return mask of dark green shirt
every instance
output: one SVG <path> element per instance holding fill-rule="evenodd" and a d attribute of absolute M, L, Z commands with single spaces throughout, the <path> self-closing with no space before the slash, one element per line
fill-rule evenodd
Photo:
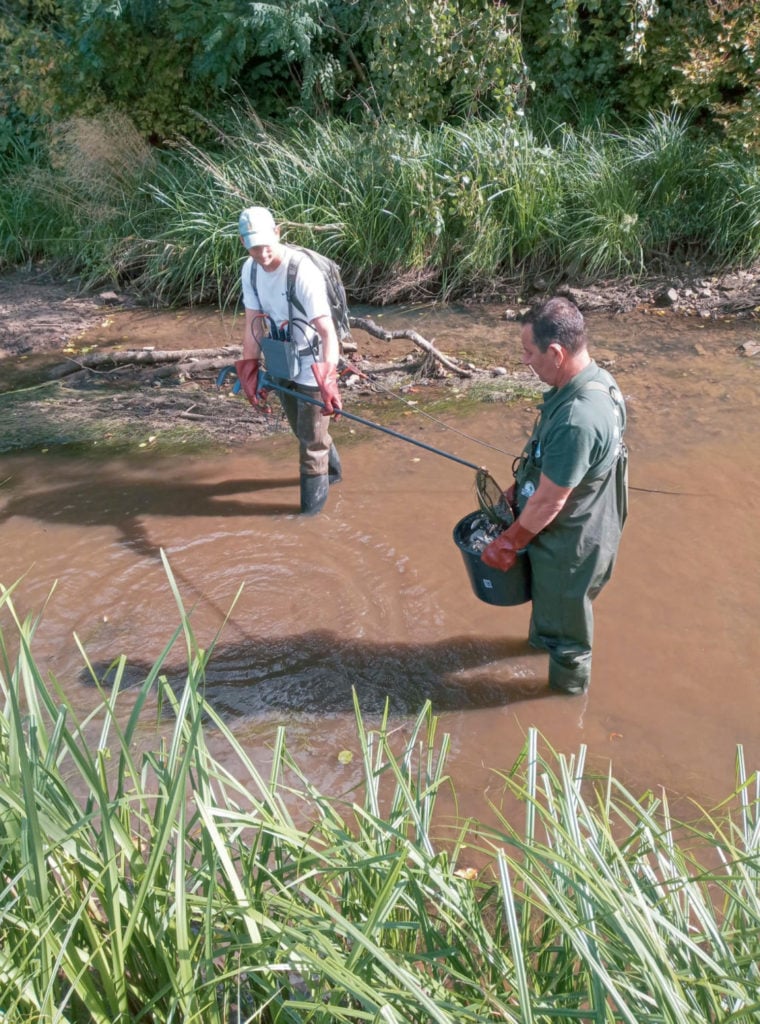
<path fill-rule="evenodd" d="M 612 376 L 592 362 L 561 389 L 552 388 L 545 394 L 539 407 L 544 428 L 540 433 L 540 444 L 542 459 L 541 471 L 557 486 L 574 488 L 585 480 L 603 476 L 614 464 L 622 437 L 625 412 L 623 403 Z M 610 388 L 617 393 L 620 402 L 612 400 Z"/>
<path fill-rule="evenodd" d="M 572 488 L 574 492 L 561 520 L 584 503 L 586 490 L 595 490 L 594 483 L 604 478 L 615 465 L 621 450 L 626 417 L 624 401 L 612 376 L 593 361 L 562 388 L 551 388 L 544 394 L 531 438 L 524 452 L 516 475 L 518 504 L 521 509 L 537 487 L 542 472 L 556 486 Z"/>

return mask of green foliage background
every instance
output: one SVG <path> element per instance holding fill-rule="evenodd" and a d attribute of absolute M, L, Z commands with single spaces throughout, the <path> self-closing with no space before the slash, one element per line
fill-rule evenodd
<path fill-rule="evenodd" d="M 760 143 L 758 69 L 760 2 L 743 0 L 534 0 L 529 4 L 511 0 L 391 0 L 379 5 L 349 0 L 107 0 L 30 0 L 0 7 L 0 151 L 32 138 L 44 125 L 73 116 L 93 116 L 108 108 L 127 114 L 147 139 L 160 143 L 182 134 L 197 142 L 216 137 L 214 128 L 234 106 L 244 105 L 264 120 L 287 119 L 295 107 L 313 116 L 336 116 L 366 123 L 411 121 L 425 127 L 472 118 L 534 116 L 581 124 L 600 115 L 626 121 L 648 110 L 676 105 L 734 144 L 753 149 Z"/>

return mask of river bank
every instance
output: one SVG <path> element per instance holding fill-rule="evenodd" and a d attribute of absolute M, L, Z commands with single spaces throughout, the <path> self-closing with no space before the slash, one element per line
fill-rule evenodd
<path fill-rule="evenodd" d="M 0 275 L 0 358 L 60 348 L 96 322 L 106 311 L 118 308 L 141 308 L 139 303 L 126 293 L 110 289 L 90 293 L 80 292 L 77 281 L 59 278 L 42 265 L 30 268 L 22 268 Z M 679 316 L 698 316 L 706 319 L 728 316 L 756 318 L 760 315 L 760 269 L 759 265 L 751 268 L 734 270 L 719 274 L 705 274 L 697 268 L 684 267 L 679 273 L 643 279 L 604 280 L 591 285 L 563 282 L 556 290 L 571 295 L 584 312 L 626 313 L 636 308 L 652 307 L 670 310 Z M 535 281 L 528 289 L 506 282 L 499 291 L 507 311 L 531 302 L 549 287 L 545 281 Z"/>
<path fill-rule="evenodd" d="M 61 280 L 43 267 L 16 270 L 0 277 L 0 361 L 3 369 L 0 393 L 6 396 L 0 408 L 0 452 L 71 444 L 117 449 L 139 437 L 137 444 L 153 445 L 157 440 L 196 447 L 235 445 L 284 427 L 279 417 L 252 409 L 232 393 L 231 387 L 217 388 L 217 369 L 182 375 L 169 367 L 147 375 L 144 368 L 127 366 L 111 372 L 86 372 L 61 380 L 50 380 L 50 371 L 63 357 L 73 361 L 87 351 L 191 346 L 228 352 L 230 364 L 238 356 L 241 322 L 234 312 L 201 308 L 157 311 L 141 306 L 130 294 L 108 289 L 90 293 L 79 292 L 76 280 Z M 553 290 L 572 296 L 585 314 L 632 315 L 661 318 L 676 323 L 690 317 L 705 321 L 756 320 L 760 315 L 760 266 L 711 277 L 692 272 L 638 281 L 603 281 L 583 287 L 566 283 Z M 419 352 L 405 338 L 387 342 L 356 331 L 357 346 L 351 358 L 368 376 L 347 376 L 353 406 L 372 403 L 378 392 L 391 387 L 416 405 L 433 398 L 460 397 L 475 386 L 495 388 L 496 398 L 509 396 L 509 386 L 523 387 L 530 383 L 516 359 L 502 366 L 501 354 L 476 337 L 465 351 L 447 351 L 467 367 L 467 377 L 459 377 L 437 366 L 434 373 L 419 373 Z M 502 302 L 489 304 L 489 334 L 508 339 L 521 310 L 545 293 L 546 283 L 539 280 L 523 290 L 505 283 L 500 290 Z M 373 311 L 379 320 L 408 321 L 429 338 L 442 307 L 432 306 Z M 368 384 L 366 379 L 383 376 L 380 388 Z M 477 312 L 481 307 L 474 303 L 459 307 Z M 756 355 L 756 344 L 741 354 Z"/>

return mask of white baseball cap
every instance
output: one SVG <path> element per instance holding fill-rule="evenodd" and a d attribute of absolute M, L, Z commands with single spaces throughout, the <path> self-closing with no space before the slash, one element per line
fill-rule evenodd
<path fill-rule="evenodd" d="M 258 246 L 270 246 L 278 243 L 278 236 L 273 215 L 267 208 L 257 206 L 244 209 L 239 218 L 239 233 L 246 249 Z"/>

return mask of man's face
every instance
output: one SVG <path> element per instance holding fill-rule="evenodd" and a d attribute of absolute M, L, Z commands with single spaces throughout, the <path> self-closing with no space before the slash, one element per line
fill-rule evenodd
<path fill-rule="evenodd" d="M 546 352 L 542 352 L 534 341 L 532 325 L 524 324 L 521 331 L 521 340 L 523 351 L 522 362 L 530 367 L 542 382 L 552 386 L 556 386 L 559 376 L 559 370 L 563 361 L 563 352 L 561 346 L 551 343 Z"/>
<path fill-rule="evenodd" d="M 265 245 L 251 247 L 248 251 L 256 264 L 266 271 L 270 271 L 276 269 L 280 262 L 280 258 L 276 247 Z"/>
<path fill-rule="evenodd" d="M 256 245 L 246 249 L 249 254 L 257 265 L 265 271 L 271 272 L 277 269 L 281 264 L 283 257 L 283 251 L 282 246 L 279 240 L 279 227 L 275 227 L 274 232 L 274 240 L 271 244 L 261 245 Z M 245 242 L 240 235 L 241 242 L 245 247 Z"/>

